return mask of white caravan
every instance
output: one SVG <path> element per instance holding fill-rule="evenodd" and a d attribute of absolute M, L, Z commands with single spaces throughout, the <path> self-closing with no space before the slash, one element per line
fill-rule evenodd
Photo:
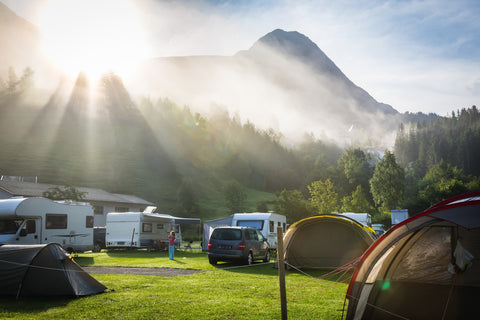
<path fill-rule="evenodd" d="M 274 213 L 262 213 L 256 212 L 254 213 L 237 213 L 233 215 L 232 226 L 247 226 L 254 227 L 259 230 L 268 241 L 271 248 L 277 248 L 277 227 L 281 227 L 284 234 L 286 230 L 286 216 Z"/>
<path fill-rule="evenodd" d="M 86 251 L 93 249 L 93 223 L 94 217 L 92 205 L 85 203 L 67 202 L 54 201 L 44 198 L 25 198 L 15 197 L 13 198 L 0 200 L 0 243 L 25 245 L 36 244 L 58 243 L 65 249 L 70 252 L 77 251 Z"/>
<path fill-rule="evenodd" d="M 174 220 L 172 216 L 143 212 L 116 212 L 107 214 L 106 223 L 106 248 L 137 248 L 160 249 L 168 248 L 168 236 L 171 230 L 176 232 L 177 241 L 181 240 L 181 234 L 179 229 L 179 225 L 174 225 Z"/>
<path fill-rule="evenodd" d="M 353 213 L 349 212 L 347 213 L 340 213 L 338 214 L 343 215 L 355 220 L 360 223 L 367 227 L 371 227 L 371 215 L 367 213 Z"/>

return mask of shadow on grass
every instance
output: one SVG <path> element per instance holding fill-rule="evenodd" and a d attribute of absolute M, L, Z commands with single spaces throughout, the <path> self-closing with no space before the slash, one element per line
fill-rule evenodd
<path fill-rule="evenodd" d="M 64 307 L 68 305 L 75 298 L 54 297 L 50 298 L 20 298 L 17 300 L 14 298 L 0 298 L 0 307 L 1 313 L 5 312 L 14 313 L 20 313 L 27 318 L 31 318 L 27 315 L 30 313 L 34 313 L 35 314 L 39 312 L 47 311 L 52 308 Z"/>
<path fill-rule="evenodd" d="M 275 265 L 275 262 L 271 261 L 270 263 L 262 263 L 258 262 L 251 265 L 247 265 L 240 263 L 230 262 L 226 262 L 222 263 L 220 262 L 216 265 L 214 267 L 220 270 L 225 270 L 225 271 L 243 274 L 257 274 L 278 276 L 278 269 Z M 321 278 L 325 280 L 336 281 L 339 279 L 342 279 L 342 281 L 349 281 L 352 275 L 352 271 L 345 272 L 336 270 L 328 269 L 304 269 L 300 270 L 290 269 L 285 271 L 285 275 L 294 274 L 301 274 L 308 275 L 314 278 Z"/>
<path fill-rule="evenodd" d="M 266 263 L 254 263 L 251 265 L 247 265 L 243 263 L 239 262 L 218 262 L 214 267 L 219 270 L 224 270 L 230 272 L 245 274 L 255 274 L 270 275 L 274 275 L 278 274 L 278 270 L 274 266 L 274 262 Z"/>
<path fill-rule="evenodd" d="M 94 258 L 92 257 L 84 257 L 76 256 L 78 257 L 74 257 L 74 261 L 78 264 L 82 266 L 89 266 L 94 265 Z"/>
<path fill-rule="evenodd" d="M 109 249 L 101 252 L 106 253 L 109 257 L 120 258 L 141 258 L 164 257 L 168 257 L 168 251 L 148 251 L 144 249 Z M 181 254 L 188 257 L 188 256 L 197 257 L 200 255 L 207 255 L 203 252 L 191 252 L 184 250 L 180 250 L 176 249 L 175 253 Z"/>

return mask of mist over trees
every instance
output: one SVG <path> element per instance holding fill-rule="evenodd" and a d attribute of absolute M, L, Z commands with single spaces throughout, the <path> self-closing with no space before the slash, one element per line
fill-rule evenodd
<path fill-rule="evenodd" d="M 25 98 L 35 89 L 34 71 L 27 68 L 19 75 L 12 69 L 0 80 L 0 174 L 38 176 L 40 182 L 74 186 L 97 187 L 113 192 L 133 194 L 154 202 L 162 209 L 174 214 L 212 219 L 237 211 L 271 210 L 286 215 L 289 223 L 320 213 L 345 212 L 370 212 L 376 221 L 386 221 L 388 210 L 406 208 L 412 214 L 418 213 L 434 203 L 458 194 L 480 189 L 480 114 L 475 106 L 452 113 L 451 117 L 440 117 L 421 124 L 406 123 L 400 127 L 393 150 L 372 151 L 361 146 L 343 148 L 329 140 L 321 140 L 306 132 L 303 140 L 292 143 L 278 131 L 257 129 L 253 122 L 241 120 L 222 109 L 207 116 L 194 112 L 187 106 L 180 106 L 167 98 L 153 100 L 149 97 L 133 98 L 117 74 L 105 74 L 98 86 L 80 75 L 67 98 L 62 100 L 62 90 L 53 93 L 44 105 L 34 105 Z M 97 99 L 92 98 L 90 93 L 93 87 L 97 88 Z"/>

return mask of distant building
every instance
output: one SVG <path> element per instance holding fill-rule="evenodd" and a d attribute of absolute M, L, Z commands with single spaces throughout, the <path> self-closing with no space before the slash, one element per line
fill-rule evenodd
<path fill-rule="evenodd" d="M 129 212 L 127 211 L 142 212 L 147 206 L 154 206 L 154 204 L 146 200 L 132 195 L 118 194 L 110 193 L 101 189 L 81 187 L 75 187 L 78 191 L 86 193 L 83 201 L 90 203 L 94 210 L 94 226 L 106 226 L 106 214 L 110 212 Z M 52 188 L 59 187 L 61 190 L 63 186 L 59 185 L 47 184 L 32 182 L 21 181 L 22 179 L 4 179 L 0 181 L 0 199 L 5 199 L 16 196 L 31 197 L 42 197 L 43 193 Z"/>

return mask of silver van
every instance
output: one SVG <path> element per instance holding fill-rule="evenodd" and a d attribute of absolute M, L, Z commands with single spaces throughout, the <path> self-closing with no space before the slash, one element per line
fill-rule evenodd
<path fill-rule="evenodd" d="M 217 264 L 218 261 L 239 261 L 247 264 L 251 264 L 256 260 L 262 260 L 265 262 L 270 262 L 270 247 L 267 241 L 263 236 L 261 232 L 255 228 L 249 227 L 218 227 L 213 230 L 208 243 L 208 253 L 209 263 L 213 265 Z"/>

